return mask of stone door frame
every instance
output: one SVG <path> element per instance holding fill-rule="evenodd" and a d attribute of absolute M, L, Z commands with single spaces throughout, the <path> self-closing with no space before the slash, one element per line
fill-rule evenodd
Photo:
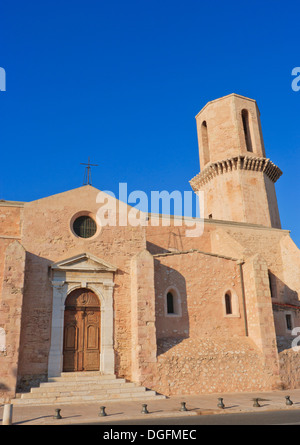
<path fill-rule="evenodd" d="M 94 292 L 99 299 L 101 310 L 100 361 L 99 367 L 101 374 L 115 374 L 115 357 L 113 343 L 113 290 L 114 286 L 113 275 L 117 269 L 100 259 L 85 253 L 52 265 L 52 277 L 51 281 L 53 290 L 51 340 L 48 362 L 48 377 L 53 377 L 60 376 L 63 369 L 63 343 L 65 302 L 68 295 L 74 290 L 80 288 L 86 288 Z"/>

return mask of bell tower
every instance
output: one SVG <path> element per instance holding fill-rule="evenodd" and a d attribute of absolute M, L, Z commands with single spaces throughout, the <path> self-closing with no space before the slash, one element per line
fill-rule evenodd
<path fill-rule="evenodd" d="M 196 116 L 200 164 L 201 172 L 189 182 L 195 192 L 204 191 L 204 212 L 203 217 L 229 221 L 243 222 L 262 225 L 268 227 L 281 228 L 280 220 L 275 189 L 275 183 L 282 173 L 280 169 L 266 157 L 261 127 L 260 114 L 255 100 L 235 94 L 231 94 L 208 103 Z"/>

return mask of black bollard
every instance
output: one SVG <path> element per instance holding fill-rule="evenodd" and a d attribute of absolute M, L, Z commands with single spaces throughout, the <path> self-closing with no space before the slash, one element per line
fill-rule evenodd
<path fill-rule="evenodd" d="M 101 406 L 100 409 L 99 416 L 102 417 L 107 416 L 106 412 L 105 411 L 106 406 L 105 408 L 105 406 Z"/>
<path fill-rule="evenodd" d="M 181 412 L 186 411 L 187 411 L 186 404 L 186 402 L 181 402 L 181 406 L 180 411 L 183 411 Z"/>
<path fill-rule="evenodd" d="M 141 413 L 146 414 L 148 414 L 149 413 L 147 409 L 147 404 L 143 404 L 142 407 L 143 407 Z"/>
<path fill-rule="evenodd" d="M 217 406 L 222 409 L 226 408 L 225 407 L 224 403 L 223 402 L 223 398 L 218 398 L 219 402 Z"/>
<path fill-rule="evenodd" d="M 289 406 L 293 405 L 293 403 L 290 399 L 290 396 L 285 396 L 286 401 L 286 405 L 290 405 Z"/>
<path fill-rule="evenodd" d="M 258 402 L 258 398 L 254 399 L 254 402 L 253 407 L 260 407 L 259 403 Z"/>
<path fill-rule="evenodd" d="M 61 409 L 55 409 L 56 415 L 55 413 L 54 419 L 62 419 L 62 416 L 60 415 Z"/>

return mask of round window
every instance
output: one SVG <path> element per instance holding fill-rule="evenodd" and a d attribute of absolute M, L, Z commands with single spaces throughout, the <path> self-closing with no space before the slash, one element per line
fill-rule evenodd
<path fill-rule="evenodd" d="M 80 237 L 83 238 L 89 238 L 95 235 L 97 228 L 96 222 L 90 217 L 86 215 L 84 215 L 77 218 L 76 218 L 73 224 L 73 229 L 75 234 Z"/>

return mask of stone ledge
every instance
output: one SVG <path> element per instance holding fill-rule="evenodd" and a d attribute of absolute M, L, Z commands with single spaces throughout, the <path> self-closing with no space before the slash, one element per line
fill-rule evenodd
<path fill-rule="evenodd" d="M 235 258 L 217 254 L 212 253 L 203 251 L 201 251 L 198 249 L 189 249 L 191 250 L 175 251 L 162 253 L 153 255 L 154 258 L 161 257 L 176 255 L 179 255 L 193 253 L 198 253 L 206 255 L 224 259 L 234 261 L 242 261 L 243 264 L 243 260 Z"/>
<path fill-rule="evenodd" d="M 235 170 L 246 170 L 257 171 L 265 173 L 274 184 L 282 174 L 282 171 L 268 158 L 257 157 L 244 155 L 240 155 L 225 160 L 213 162 L 206 166 L 203 171 L 190 180 L 190 184 L 194 191 L 198 191 L 202 186 L 210 181 L 214 177 Z"/>
<path fill-rule="evenodd" d="M 0 207 L 24 207 L 24 204 L 26 203 L 17 201 L 12 201 L 0 200 Z"/>

